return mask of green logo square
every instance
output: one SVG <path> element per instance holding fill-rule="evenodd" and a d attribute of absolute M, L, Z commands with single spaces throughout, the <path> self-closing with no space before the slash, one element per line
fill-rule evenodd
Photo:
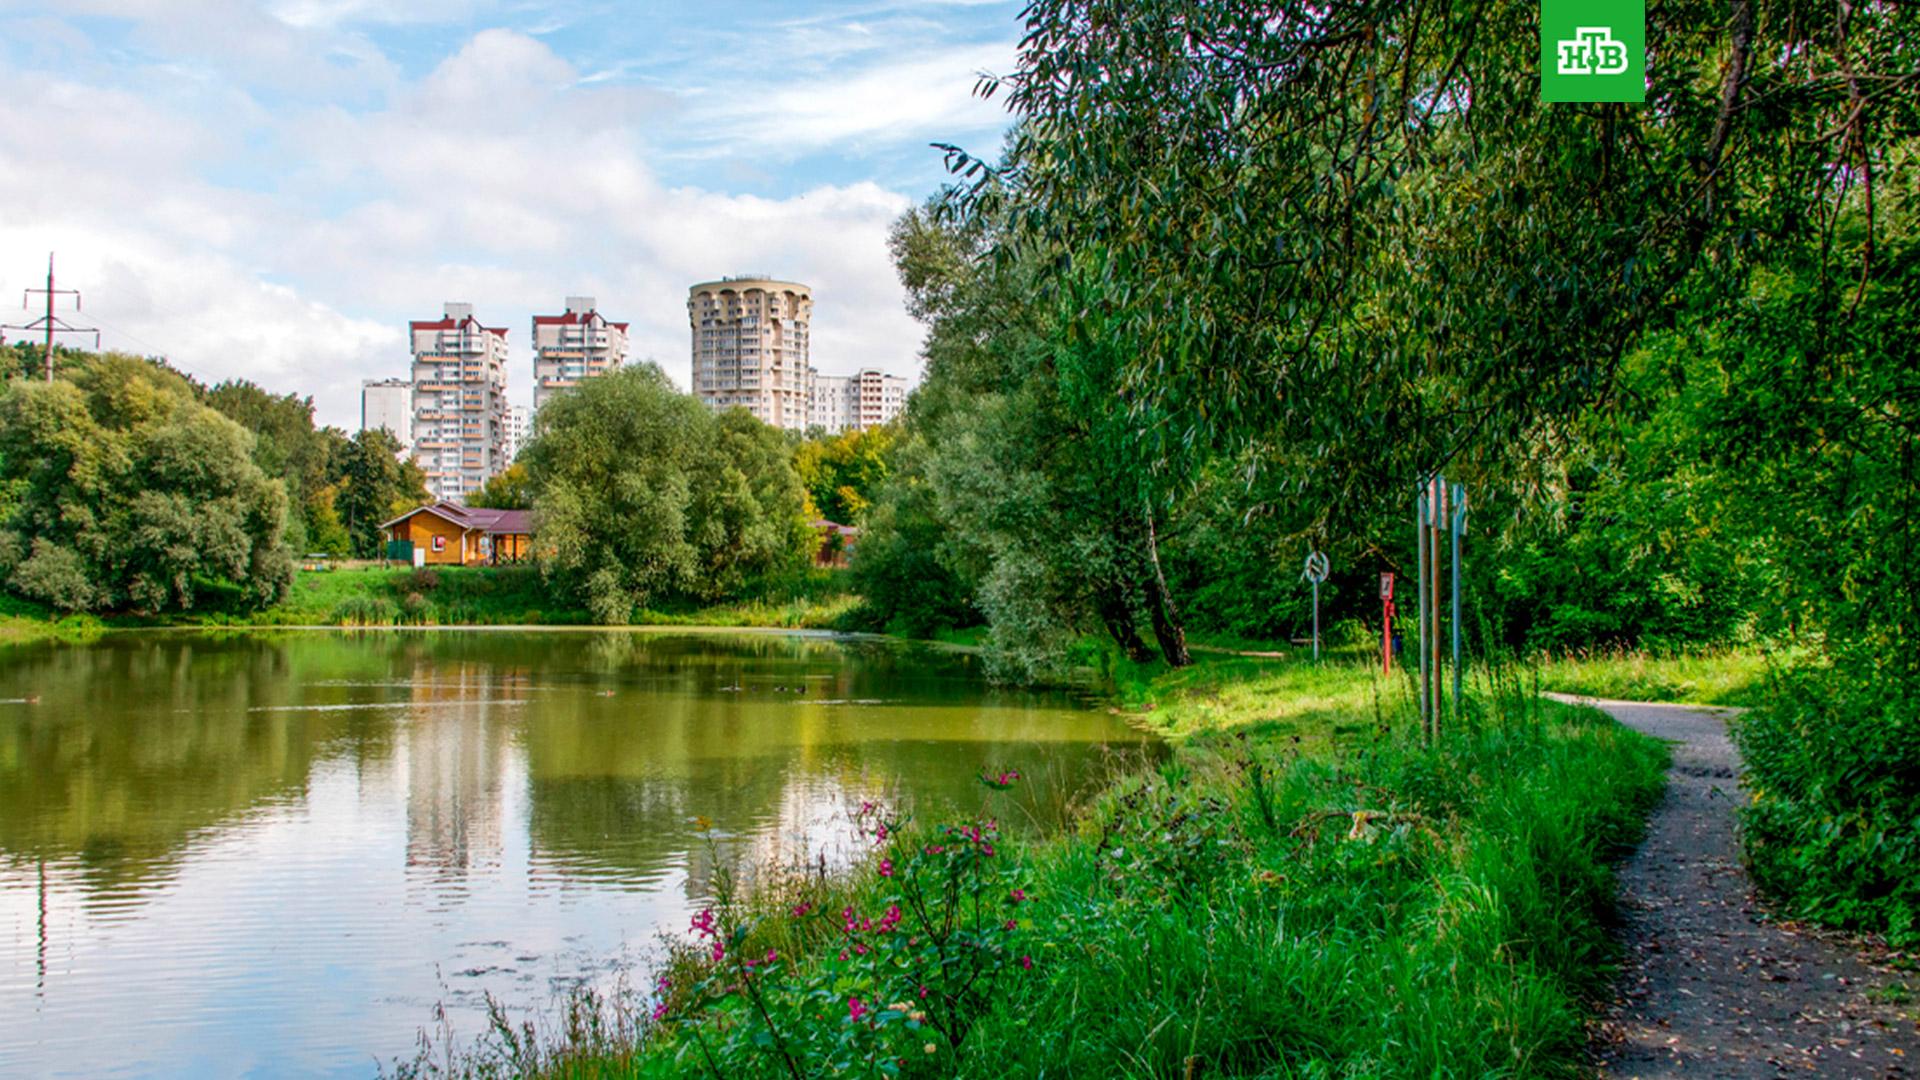
<path fill-rule="evenodd" d="M 1543 102 L 1645 102 L 1645 0 L 1541 0 L 1540 36 L 1541 94 Z"/>

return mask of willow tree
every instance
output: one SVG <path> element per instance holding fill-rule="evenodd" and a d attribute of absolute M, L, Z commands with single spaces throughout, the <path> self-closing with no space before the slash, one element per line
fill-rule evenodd
<path fill-rule="evenodd" d="M 1915 7 L 1888 3 L 1650 2 L 1646 104 L 1545 105 L 1538 99 L 1538 5 L 1507 0 L 1324 3 L 1178 0 L 1037 0 L 1029 5 L 1017 71 L 982 86 L 1009 103 L 1018 125 L 1005 159 L 994 163 L 948 148 L 962 181 L 952 205 L 963 216 L 1007 223 L 1002 251 L 1052 268 L 1039 285 L 1059 295 L 1097 283 L 1097 295 L 1079 305 L 1127 354 L 1118 377 L 1146 457 L 1172 472 L 1193 446 L 1256 452 L 1323 532 L 1442 467 L 1511 482 L 1515 448 L 1530 448 L 1611 389 L 1621 358 L 1647 329 L 1738 295 L 1746 273 L 1779 252 L 1828 239 L 1845 208 L 1863 205 L 1869 224 L 1848 255 L 1862 282 L 1885 269 L 1873 256 L 1875 190 L 1920 113 Z"/>

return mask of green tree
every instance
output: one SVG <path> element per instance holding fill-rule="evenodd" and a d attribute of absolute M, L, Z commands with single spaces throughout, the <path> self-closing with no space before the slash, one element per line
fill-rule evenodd
<path fill-rule="evenodd" d="M 786 435 L 735 407 L 715 416 L 711 446 L 695 472 L 688 533 L 696 548 L 699 568 L 694 591 L 708 600 L 737 593 L 753 580 L 778 570 L 795 568 L 805 562 L 814 542 L 805 509 L 806 493 L 790 459 Z"/>
<path fill-rule="evenodd" d="M 543 571 L 556 586 L 580 600 L 603 623 L 625 623 L 636 607 L 683 598 L 713 598 L 740 587 L 754 575 L 806 557 L 808 536 L 801 518 L 804 497 L 783 436 L 737 410 L 717 418 L 696 400 L 678 391 L 655 364 L 636 364 L 592 380 L 542 408 L 535 437 L 523 455 L 534 492 Z"/>
<path fill-rule="evenodd" d="M 0 573 L 12 591 L 63 610 L 189 610 L 202 605 L 209 592 L 229 591 L 240 606 L 257 607 L 277 602 L 291 582 L 292 561 L 283 536 L 287 510 L 286 490 L 254 464 L 252 435 L 198 401 L 191 384 L 159 363 L 105 353 L 50 384 L 16 380 L 0 391 L 0 468 L 15 499 L 0 534 Z"/>
<path fill-rule="evenodd" d="M 490 478 L 468 496 L 466 502 L 469 506 L 486 508 L 524 510 L 533 506 L 533 493 L 528 472 L 524 464 L 516 461 L 501 472 Z"/>
<path fill-rule="evenodd" d="M 805 440 L 794 451 L 794 467 L 818 516 L 842 524 L 858 524 L 871 503 L 876 490 L 888 475 L 888 457 L 898 437 L 895 426 L 883 426 L 870 429 L 852 429 L 840 434 Z"/>
<path fill-rule="evenodd" d="M 346 531 L 354 558 L 378 558 L 383 548 L 380 525 L 430 500 L 422 470 L 410 458 L 403 458 L 400 443 L 382 427 L 359 432 L 349 442 L 342 457 L 337 490 L 332 500 L 338 522 Z"/>

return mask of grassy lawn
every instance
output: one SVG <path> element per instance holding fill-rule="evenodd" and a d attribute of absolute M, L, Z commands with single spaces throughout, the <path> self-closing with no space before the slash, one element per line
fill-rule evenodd
<path fill-rule="evenodd" d="M 1588 1002 L 1604 987 L 1613 952 L 1604 927 L 1614 898 L 1610 860 L 1634 840 L 1662 784 L 1665 750 L 1590 710 L 1556 705 L 1520 693 L 1520 679 L 1476 680 L 1479 693 L 1437 746 L 1420 740 L 1404 680 L 1381 680 L 1359 655 L 1319 665 L 1213 653 L 1187 670 L 1120 671 L 1112 707 L 1168 735 L 1171 751 L 1158 761 L 1119 765 L 1067 834 L 1032 844 L 1001 843 L 990 823 L 1018 806 L 1019 781 L 1003 793 L 986 784 L 980 816 L 960 822 L 893 821 L 884 807 L 848 821 L 872 846 L 872 858 L 848 876 L 764 870 L 757 890 L 739 895 L 724 878 L 711 929 L 682 941 L 661 982 L 636 974 L 637 995 L 615 1000 L 580 999 L 552 1031 L 501 1026 L 454 1060 L 453 1073 L 742 1077 L 812 1075 L 1143 1077 L 1528 1076 L 1579 1072 Z M 399 1070 L 424 1075 L 450 1060 L 434 1055 Z"/>

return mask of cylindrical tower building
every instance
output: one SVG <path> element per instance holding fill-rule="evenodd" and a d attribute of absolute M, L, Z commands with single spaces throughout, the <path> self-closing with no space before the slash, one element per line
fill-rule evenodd
<path fill-rule="evenodd" d="M 757 276 L 741 276 L 691 286 L 688 304 L 691 335 L 693 393 L 715 411 L 739 405 L 772 426 L 803 430 L 809 423 L 812 373 L 809 348 L 812 299 L 809 286 Z"/>

